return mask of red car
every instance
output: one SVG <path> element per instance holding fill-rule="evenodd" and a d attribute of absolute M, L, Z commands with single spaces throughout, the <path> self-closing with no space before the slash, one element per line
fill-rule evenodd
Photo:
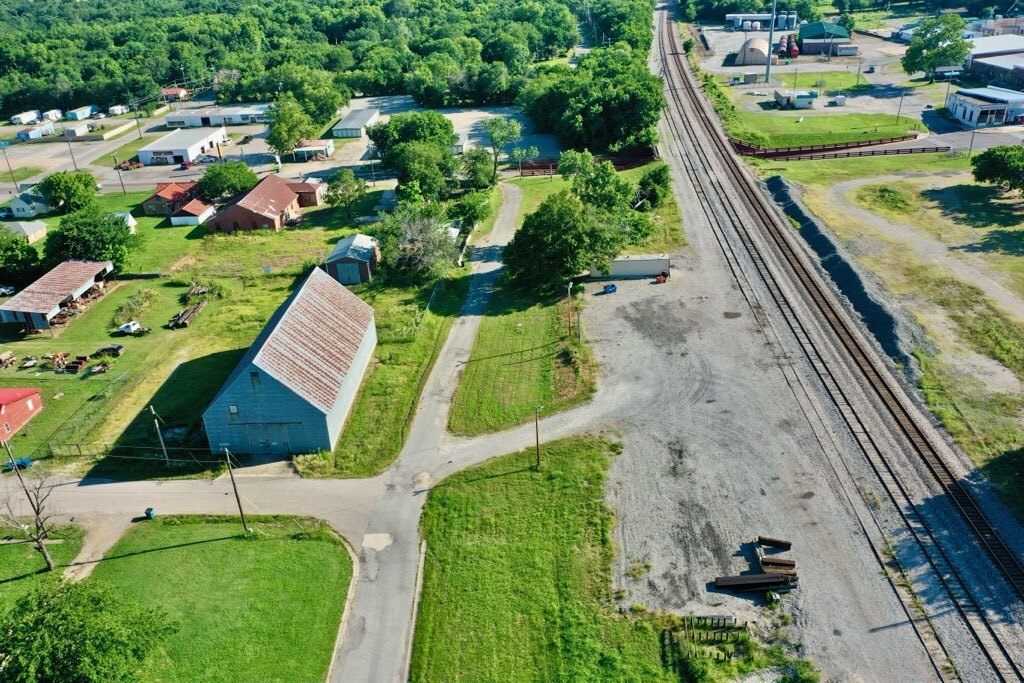
<path fill-rule="evenodd" d="M 181 170 L 185 170 L 189 169 L 193 166 L 193 162 L 189 161 L 184 161 L 186 162 L 182 162 L 181 166 L 178 168 Z"/>

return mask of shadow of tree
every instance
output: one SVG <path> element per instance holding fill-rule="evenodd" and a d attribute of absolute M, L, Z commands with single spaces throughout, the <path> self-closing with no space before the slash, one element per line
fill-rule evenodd
<path fill-rule="evenodd" d="M 1019 197 L 1011 196 L 996 186 L 963 183 L 947 187 L 925 190 L 922 195 L 938 204 L 944 216 L 959 224 L 975 228 L 1004 227 L 1024 227 L 1024 204 Z"/>

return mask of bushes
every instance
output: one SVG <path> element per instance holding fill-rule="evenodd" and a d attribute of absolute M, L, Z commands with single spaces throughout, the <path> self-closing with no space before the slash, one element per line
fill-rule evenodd
<path fill-rule="evenodd" d="M 139 289 L 136 294 L 131 296 L 118 306 L 110 322 L 110 327 L 119 327 L 133 320 L 139 320 L 144 312 L 148 310 L 153 304 L 157 297 L 156 291 L 150 287 L 145 289 Z"/>

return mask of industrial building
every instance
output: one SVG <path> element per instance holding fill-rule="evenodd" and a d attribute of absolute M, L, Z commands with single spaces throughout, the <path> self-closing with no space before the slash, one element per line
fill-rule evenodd
<path fill-rule="evenodd" d="M 1024 54 L 1024 36 L 1007 34 L 1003 35 L 968 39 L 971 46 L 966 65 L 968 69 L 972 69 L 973 60 L 1008 55 L 1017 55 Z"/>
<path fill-rule="evenodd" d="M 47 122 L 21 130 L 16 135 L 17 139 L 24 141 L 39 139 L 54 135 L 55 131 L 53 122 L 47 121 Z"/>
<path fill-rule="evenodd" d="M 736 56 L 734 64 L 736 66 L 766 65 L 771 57 L 768 42 L 760 38 L 752 38 L 745 41 Z"/>
<path fill-rule="evenodd" d="M 823 54 L 828 55 L 838 55 L 838 47 L 852 44 L 849 31 L 844 27 L 832 22 L 815 22 L 806 24 L 800 26 L 797 40 L 802 54 L 809 55 Z"/>
<path fill-rule="evenodd" d="M 224 126 L 213 130 L 191 129 L 179 129 L 164 136 L 158 140 L 145 146 L 138 151 L 139 161 L 144 165 L 155 165 L 178 164 L 185 162 L 195 162 L 197 158 L 204 155 L 217 153 L 217 146 L 226 142 L 228 138 Z"/>
<path fill-rule="evenodd" d="M 106 276 L 113 272 L 113 264 L 109 261 L 68 260 L 61 263 L 0 306 L 0 323 L 21 323 L 27 332 L 51 328 L 51 320 L 61 313 L 62 309 L 80 298 L 94 287 L 103 288 Z"/>
<path fill-rule="evenodd" d="M 349 111 L 332 129 L 332 134 L 334 138 L 355 138 L 362 137 L 365 133 L 366 128 L 374 123 L 379 119 L 380 113 L 378 109 L 362 109 Z"/>
<path fill-rule="evenodd" d="M 0 393 L 0 425 L 2 429 L 0 433 L 0 442 L 6 442 L 43 409 L 41 390 L 37 388 L 1 388 Z"/>
<path fill-rule="evenodd" d="M 211 452 L 221 452 L 226 448 L 235 453 L 283 455 L 321 451 L 332 451 L 340 435 L 374 351 L 377 339 L 373 309 L 320 269 L 315 269 L 273 315 L 203 414 L 203 421 Z"/>
<path fill-rule="evenodd" d="M 971 63 L 970 72 L 979 79 L 994 85 L 1015 89 L 1024 88 L 1024 54 L 1012 54 L 989 57 L 975 58 Z"/>
<path fill-rule="evenodd" d="M 94 105 L 88 105 L 65 112 L 65 116 L 66 120 L 71 121 L 80 121 L 90 118 L 93 114 L 98 112 L 98 108 Z"/>
<path fill-rule="evenodd" d="M 1024 93 L 994 86 L 981 88 L 965 89 L 952 93 L 947 97 L 946 104 L 948 113 L 965 126 L 972 128 L 987 127 L 999 125 L 1020 123 L 1024 117 Z"/>
<path fill-rule="evenodd" d="M 376 240 L 368 235 L 360 234 L 353 234 L 339 241 L 325 261 L 324 268 L 327 273 L 341 284 L 350 285 L 364 283 L 371 280 L 376 270 L 380 260 L 380 251 Z"/>
<path fill-rule="evenodd" d="M 30 244 L 31 244 L 45 237 L 47 233 L 47 224 L 42 221 L 14 221 L 8 222 L 0 223 L 1 226 L 11 233 L 18 237 L 23 238 Z"/>
<path fill-rule="evenodd" d="M 165 118 L 165 125 L 169 128 L 207 127 L 264 123 L 269 105 L 260 104 L 238 105 L 182 110 L 168 114 Z"/>

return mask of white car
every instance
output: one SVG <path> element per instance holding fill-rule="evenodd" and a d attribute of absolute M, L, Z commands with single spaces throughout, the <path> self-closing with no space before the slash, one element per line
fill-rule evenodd
<path fill-rule="evenodd" d="M 197 158 L 197 162 L 202 163 L 213 163 L 218 161 L 217 157 L 212 156 L 208 155 L 204 155 Z"/>
<path fill-rule="evenodd" d="M 11 286 L 0 286 L 0 296 L 12 296 L 15 292 L 15 288 Z"/>

